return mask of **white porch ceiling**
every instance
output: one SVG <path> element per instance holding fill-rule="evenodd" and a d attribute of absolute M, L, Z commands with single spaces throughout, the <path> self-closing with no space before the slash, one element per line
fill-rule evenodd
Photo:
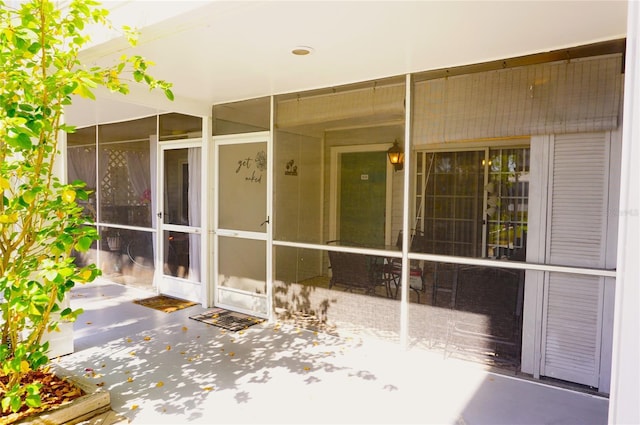
<path fill-rule="evenodd" d="M 622 38 L 626 35 L 627 2 L 615 0 L 585 1 L 317 1 L 108 1 L 103 4 L 112 9 L 112 18 L 117 25 L 130 25 L 141 29 L 140 41 L 134 49 L 127 47 L 122 38 L 115 38 L 110 34 L 98 34 L 98 44 L 84 51 L 83 60 L 87 63 L 108 63 L 123 53 L 139 54 L 156 63 L 152 70 L 154 76 L 173 82 L 176 100 L 168 103 L 159 92 L 150 94 L 145 88 L 134 88 L 128 97 L 100 92 L 98 101 L 77 100 L 67 112 L 68 122 L 79 126 L 127 119 L 161 111 L 174 111 L 208 116 L 213 104 L 369 80 L 413 72 L 445 68 L 520 56 Z M 300 45 L 313 47 L 314 53 L 307 56 L 293 56 L 290 50 Z"/>

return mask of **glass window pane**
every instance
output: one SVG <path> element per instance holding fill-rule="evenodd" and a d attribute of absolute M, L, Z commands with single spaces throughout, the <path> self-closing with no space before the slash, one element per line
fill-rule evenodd
<path fill-rule="evenodd" d="M 266 241 L 227 237 L 219 237 L 219 285 L 217 294 L 218 298 L 217 302 L 243 309 L 267 314 L 266 283 Z"/>
<path fill-rule="evenodd" d="M 97 174 L 96 141 L 96 126 L 78 129 L 73 133 L 67 134 L 67 181 L 71 183 L 77 180 L 86 182 L 85 190 L 89 191 L 89 199 L 86 201 L 78 200 L 78 203 L 84 207 L 84 213 L 94 221 L 97 219 L 96 204 L 96 184 Z"/>
<path fill-rule="evenodd" d="M 259 98 L 230 103 L 222 104 L 213 106 L 213 135 L 221 135 L 238 134 L 252 132 L 266 131 L 270 130 L 270 97 Z"/>
<path fill-rule="evenodd" d="M 158 120 L 161 141 L 196 138 L 202 137 L 202 117 L 191 116 L 177 113 L 169 113 L 165 114 L 159 115 Z"/>
<path fill-rule="evenodd" d="M 478 257 L 488 256 L 494 258 L 524 259 L 527 225 L 529 166 L 529 147 L 498 149 L 488 149 L 488 160 L 484 158 L 486 150 L 446 152 L 417 152 L 419 162 L 425 164 L 422 170 L 418 170 L 416 178 L 423 182 L 415 186 L 424 188 L 424 193 L 416 193 L 415 201 L 418 206 L 416 223 L 424 223 L 424 227 L 416 230 L 424 232 L 425 252 L 439 254 Z M 488 175 L 488 183 L 484 185 L 485 171 Z"/>
<path fill-rule="evenodd" d="M 100 235 L 101 265 L 103 276 L 114 282 L 149 289 L 153 287 L 154 265 L 154 251 L 155 233 L 150 231 L 139 231 L 100 227 Z"/>
<path fill-rule="evenodd" d="M 222 228 L 259 232 L 265 232 L 266 208 L 267 194 L 265 189 L 267 168 L 267 144 L 263 142 L 234 145 L 222 145 L 219 149 L 219 173 L 220 179 L 219 196 L 220 200 L 218 226 Z"/>
<path fill-rule="evenodd" d="M 233 288 L 253 293 L 266 294 L 266 241 L 226 237 L 219 237 L 219 262 L 220 282 L 221 286 Z"/>
<path fill-rule="evenodd" d="M 152 227 L 151 210 L 152 191 L 151 170 L 151 144 L 150 139 L 155 131 L 155 116 L 143 119 L 122 123 L 99 126 L 99 139 L 98 172 L 100 184 L 99 191 L 100 222 L 133 226 Z"/>
<path fill-rule="evenodd" d="M 100 247 L 100 241 L 94 241 L 88 251 L 82 253 L 72 249 L 71 255 L 74 259 L 75 264 L 80 267 L 84 267 L 91 264 L 98 264 L 97 254 Z"/>
<path fill-rule="evenodd" d="M 164 241 L 163 242 L 164 251 L 162 256 L 163 262 L 163 273 L 168 276 L 171 276 L 198 282 L 200 281 L 200 235 L 174 231 L 164 231 L 163 234 Z"/>
<path fill-rule="evenodd" d="M 375 333 L 391 340 L 399 340 L 400 328 L 400 295 L 393 280 L 385 280 L 384 272 L 388 259 L 383 256 L 375 256 L 335 252 L 331 254 L 325 250 L 305 249 L 277 246 L 275 253 L 276 263 L 274 289 L 274 306 L 280 320 L 305 328 L 330 332 L 334 331 L 338 323 L 349 323 L 350 330 Z M 366 305 L 367 309 L 354 309 L 353 305 Z"/>
<path fill-rule="evenodd" d="M 482 230 L 484 171 L 482 163 L 485 151 L 470 151 L 468 152 L 446 152 L 428 153 L 420 152 L 416 155 L 423 156 L 427 169 L 424 175 L 424 193 L 420 193 L 420 201 L 424 200 L 425 208 L 423 214 L 425 226 L 422 230 L 425 239 L 424 250 L 429 253 L 478 257 L 482 255 Z"/>
<path fill-rule="evenodd" d="M 274 157 L 275 177 L 274 199 L 275 218 L 274 235 L 277 240 L 325 244 L 330 240 L 339 240 L 360 246 L 383 248 L 395 244 L 402 223 L 403 171 L 394 171 L 388 160 L 387 151 L 397 140 L 401 146 L 404 135 L 404 78 L 391 79 L 278 97 L 275 104 L 276 127 Z"/>
<path fill-rule="evenodd" d="M 164 150 L 164 210 L 163 220 L 165 224 L 187 225 L 196 227 L 200 226 L 200 194 L 201 182 L 200 178 L 201 160 L 201 147 Z"/>
<path fill-rule="evenodd" d="M 487 186 L 487 223 L 487 256 L 494 258 L 506 258 L 520 260 L 525 260 L 526 239 L 528 215 L 529 165 L 529 148 L 516 148 L 512 149 L 490 149 L 489 182 Z"/>
<path fill-rule="evenodd" d="M 524 271 L 490 267 L 415 261 L 415 267 L 419 267 L 423 274 L 422 284 L 411 287 L 409 315 L 417 320 L 409 320 L 409 337 L 416 345 L 430 349 L 434 348 L 444 350 L 446 355 L 480 359 L 490 365 L 519 369 L 522 332 L 522 313 L 524 294 Z"/>

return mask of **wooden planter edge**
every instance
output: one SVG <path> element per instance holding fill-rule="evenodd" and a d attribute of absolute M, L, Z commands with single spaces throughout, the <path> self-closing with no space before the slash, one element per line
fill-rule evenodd
<path fill-rule="evenodd" d="M 84 395 L 54 409 L 41 412 L 37 415 L 23 419 L 17 424 L 42 425 L 51 425 L 74 424 L 86 420 L 110 410 L 111 406 L 110 401 L 110 393 L 103 388 L 62 368 L 56 366 L 52 368 L 57 377 L 65 379 L 82 389 Z"/>

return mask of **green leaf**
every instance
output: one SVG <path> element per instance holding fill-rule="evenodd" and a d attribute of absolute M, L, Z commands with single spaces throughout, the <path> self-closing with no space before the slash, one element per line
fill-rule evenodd
<path fill-rule="evenodd" d="M 87 237 L 81 237 L 78 241 L 75 246 L 75 249 L 79 251 L 80 252 L 86 252 L 91 246 L 93 242 L 93 238 Z"/>
<path fill-rule="evenodd" d="M 28 395 L 25 399 L 27 406 L 34 408 L 40 407 L 41 405 L 41 398 L 39 394 L 31 394 L 33 395 Z"/>
<path fill-rule="evenodd" d="M 23 193 L 22 197 L 23 200 L 27 205 L 32 203 L 35 200 L 36 194 L 34 191 L 29 190 Z"/>
<path fill-rule="evenodd" d="M 55 281 L 58 277 L 59 275 L 57 271 L 55 270 L 48 270 L 44 275 L 45 278 L 50 281 Z"/>
<path fill-rule="evenodd" d="M 2 409 L 3 411 L 7 411 L 11 404 L 12 397 L 11 396 L 7 396 L 3 398 L 1 402 Z"/>
<path fill-rule="evenodd" d="M 29 315 L 32 316 L 39 317 L 43 315 L 42 307 L 38 307 L 38 306 L 34 304 L 30 304 L 29 309 Z"/>
<path fill-rule="evenodd" d="M 12 396 L 10 401 L 11 409 L 13 412 L 17 412 L 20 408 L 22 404 L 20 397 L 16 396 Z"/>
<path fill-rule="evenodd" d="M 74 81 L 64 86 L 62 90 L 64 95 L 69 95 L 73 93 L 77 87 L 78 85 L 78 83 Z"/>
<path fill-rule="evenodd" d="M 88 98 L 92 100 L 95 100 L 95 96 L 91 90 L 85 85 L 84 84 L 80 84 L 76 86 L 76 87 L 73 91 L 73 93 L 82 96 L 80 97 Z"/>

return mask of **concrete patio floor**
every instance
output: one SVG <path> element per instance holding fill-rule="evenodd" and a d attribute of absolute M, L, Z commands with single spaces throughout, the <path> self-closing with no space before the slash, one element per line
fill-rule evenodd
<path fill-rule="evenodd" d="M 102 281 L 73 289 L 71 305 L 86 310 L 75 325 L 75 353 L 56 359 L 56 365 L 103 386 L 110 391 L 112 409 L 109 418 L 92 423 L 174 424 L 253 423 L 323 423 L 528 424 L 607 424 L 608 399 L 597 396 L 491 372 L 476 363 L 451 358 L 443 359 L 442 354 L 418 349 L 403 350 L 396 344 L 369 337 L 353 335 L 336 336 L 299 329 L 291 325 L 264 322 L 241 332 L 231 332 L 193 320 L 188 317 L 207 310 L 198 305 L 169 314 L 135 304 L 131 300 L 154 295 L 137 289 Z"/>

